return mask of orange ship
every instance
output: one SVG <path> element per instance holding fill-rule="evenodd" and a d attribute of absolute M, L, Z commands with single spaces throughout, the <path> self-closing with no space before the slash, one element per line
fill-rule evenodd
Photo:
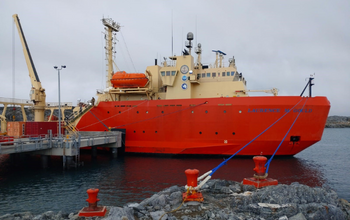
<path fill-rule="evenodd" d="M 181 56 L 171 56 L 169 61 L 165 60 L 161 65 L 155 64 L 146 68 L 147 83 L 143 84 L 115 87 L 115 75 L 108 75 L 108 89 L 99 93 L 96 105 L 84 114 L 80 119 L 76 120 L 76 127 L 81 131 L 107 131 L 111 129 L 126 129 L 125 151 L 135 153 L 170 154 L 177 154 L 232 155 L 238 151 L 238 155 L 272 155 L 281 143 L 276 155 L 294 155 L 321 140 L 330 107 L 330 103 L 326 97 L 311 97 L 312 80 L 309 81 L 309 96 L 278 96 L 278 89 L 272 89 L 259 91 L 274 94 L 266 96 L 248 96 L 252 92 L 257 92 L 246 88 L 246 81 L 242 74 L 238 72 L 234 58 L 229 59 L 228 66 L 224 65 L 223 58 L 226 54 L 219 50 L 215 50 L 216 58 L 214 65 L 205 65 L 201 63 L 201 55 L 202 49 L 199 43 L 195 49 L 197 56 L 196 62 L 191 54 L 193 34 L 189 33 L 187 37 L 186 48 Z M 119 31 L 120 25 L 107 19 L 103 19 L 104 24 L 111 33 Z M 112 47 L 107 47 L 107 56 L 113 54 Z M 108 73 L 113 73 L 113 69 L 109 69 Z M 112 39 L 108 35 L 105 39 Z M 112 62 L 111 56 L 107 59 Z"/>

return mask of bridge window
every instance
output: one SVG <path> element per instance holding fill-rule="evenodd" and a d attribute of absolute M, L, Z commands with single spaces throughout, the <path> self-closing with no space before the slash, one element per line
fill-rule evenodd
<path fill-rule="evenodd" d="M 207 73 L 207 77 L 210 77 L 210 73 Z"/>
<path fill-rule="evenodd" d="M 202 74 L 202 78 L 205 78 L 205 75 L 207 74 L 203 73 Z"/>
<path fill-rule="evenodd" d="M 166 76 L 170 76 L 170 71 L 166 71 Z"/>
<path fill-rule="evenodd" d="M 176 72 L 177 71 L 171 71 L 171 75 L 174 76 L 175 76 Z"/>
<path fill-rule="evenodd" d="M 216 77 L 216 73 L 214 71 L 212 74 L 212 77 Z"/>
<path fill-rule="evenodd" d="M 220 77 L 220 73 L 218 73 L 218 77 Z"/>
<path fill-rule="evenodd" d="M 225 72 L 222 72 L 222 76 L 225 77 Z"/>
<path fill-rule="evenodd" d="M 197 78 L 198 80 L 201 76 L 201 74 L 197 74 Z"/>
<path fill-rule="evenodd" d="M 161 75 L 164 76 L 165 76 L 165 72 L 163 71 L 161 71 Z"/>
<path fill-rule="evenodd" d="M 227 76 L 230 76 L 230 72 L 227 72 Z"/>
<path fill-rule="evenodd" d="M 234 76 L 235 72 L 236 71 L 232 71 L 231 74 L 231 76 Z"/>

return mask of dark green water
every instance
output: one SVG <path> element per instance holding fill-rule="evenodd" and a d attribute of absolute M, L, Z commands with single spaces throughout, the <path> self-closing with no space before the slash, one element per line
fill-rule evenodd
<path fill-rule="evenodd" d="M 45 170 L 41 169 L 40 157 L 30 157 L 20 164 L 16 165 L 10 163 L 9 155 L 0 157 L 0 216 L 9 213 L 28 211 L 37 214 L 47 211 L 63 211 L 68 213 L 79 211 L 82 207 L 87 206 L 87 195 L 86 190 L 90 188 L 97 188 L 101 190 L 98 196 L 100 205 L 117 206 L 122 206 L 129 202 L 140 202 L 144 199 L 163 189 L 173 185 L 186 185 L 186 179 L 184 171 L 189 168 L 197 168 L 202 173 L 212 169 L 222 162 L 224 158 L 172 158 L 127 156 L 113 160 L 107 154 L 99 154 L 96 160 L 92 160 L 90 154 L 84 154 L 81 159 L 85 163 L 84 167 L 62 171 L 62 163 L 60 158 L 52 158 L 50 168 Z M 278 179 L 279 183 L 288 184 L 292 182 L 299 182 L 311 186 L 317 186 L 328 185 L 338 193 L 339 197 L 350 200 L 350 179 L 349 175 L 350 161 L 350 129 L 325 129 L 322 141 L 291 158 L 279 158 L 272 161 L 269 171 L 269 177 Z M 254 165 L 252 158 L 234 158 L 213 175 L 213 178 L 241 181 L 246 177 L 252 177 Z"/>

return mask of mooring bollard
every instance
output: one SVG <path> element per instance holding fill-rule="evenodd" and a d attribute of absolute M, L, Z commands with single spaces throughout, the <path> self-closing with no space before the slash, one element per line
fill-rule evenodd
<path fill-rule="evenodd" d="M 250 178 L 244 178 L 243 183 L 243 185 L 253 185 L 257 188 L 259 188 L 272 185 L 278 185 L 278 181 L 275 179 L 267 178 L 268 174 L 266 173 L 266 169 L 265 165 L 267 161 L 267 158 L 263 156 L 256 156 L 252 158 L 254 159 L 255 167 L 253 170 L 257 173 Z"/>
<path fill-rule="evenodd" d="M 265 174 L 266 169 L 265 165 L 267 161 L 267 158 L 263 156 L 256 156 L 254 157 L 253 158 L 255 164 L 255 168 L 253 169 L 256 173 L 257 176 L 262 177 L 267 174 Z"/>
<path fill-rule="evenodd" d="M 88 189 L 87 191 L 88 197 L 89 198 L 85 200 L 89 203 L 89 210 L 94 211 L 96 210 L 97 206 L 97 202 L 101 200 L 99 199 L 97 199 L 97 194 L 98 196 L 99 189 Z"/>
<path fill-rule="evenodd" d="M 78 216 L 92 217 L 95 216 L 105 216 L 106 212 L 107 211 L 105 206 L 97 206 L 97 202 L 101 200 L 97 198 L 97 197 L 99 190 L 100 189 L 88 189 L 87 191 L 88 195 L 88 199 L 85 200 L 89 203 L 89 207 L 85 207 L 79 212 Z"/>
<path fill-rule="evenodd" d="M 186 169 L 185 172 L 187 179 L 187 184 L 186 186 L 187 192 L 183 193 L 183 200 L 184 202 L 189 201 L 199 201 L 199 202 L 203 201 L 203 198 L 202 193 L 195 189 L 195 186 L 196 188 L 198 184 L 197 178 L 198 180 L 199 171 L 196 169 Z"/>

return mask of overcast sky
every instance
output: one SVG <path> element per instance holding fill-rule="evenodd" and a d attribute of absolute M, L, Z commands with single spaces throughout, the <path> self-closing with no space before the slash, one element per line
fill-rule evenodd
<path fill-rule="evenodd" d="M 248 89 L 254 90 L 279 88 L 279 95 L 299 95 L 306 84 L 308 76 L 315 73 L 315 85 L 313 89 L 313 96 L 327 96 L 331 103 L 330 115 L 350 116 L 350 0 L 275 0 L 242 0 L 190 1 L 186 0 L 138 1 L 133 0 L 123 1 L 112 0 L 86 1 L 79 0 L 39 1 L 0 0 L 0 97 L 24 99 L 28 99 L 31 85 L 18 33 L 14 27 L 12 15 L 18 13 L 28 45 L 43 87 L 45 88 L 48 102 L 58 102 L 58 75 L 53 66 L 67 65 L 67 68 L 61 71 L 61 101 L 76 104 L 77 99 L 87 100 L 96 95 L 96 89 L 105 89 L 106 61 L 105 63 L 102 17 L 111 18 L 121 24 L 121 33 L 117 33 L 117 58 L 116 62 L 120 69 L 129 72 L 144 72 L 147 66 L 154 65 L 154 59 L 170 56 L 172 52 L 171 38 L 173 25 L 174 54 L 180 55 L 183 48 L 187 32 L 194 32 L 194 43 L 202 43 L 202 62 L 210 64 L 214 63 L 215 55 L 211 50 L 216 49 L 221 50 L 227 54 L 225 59 L 226 65 L 229 58 L 235 56 L 237 68 L 247 80 Z M 13 88 L 13 76 L 16 81 Z"/>

